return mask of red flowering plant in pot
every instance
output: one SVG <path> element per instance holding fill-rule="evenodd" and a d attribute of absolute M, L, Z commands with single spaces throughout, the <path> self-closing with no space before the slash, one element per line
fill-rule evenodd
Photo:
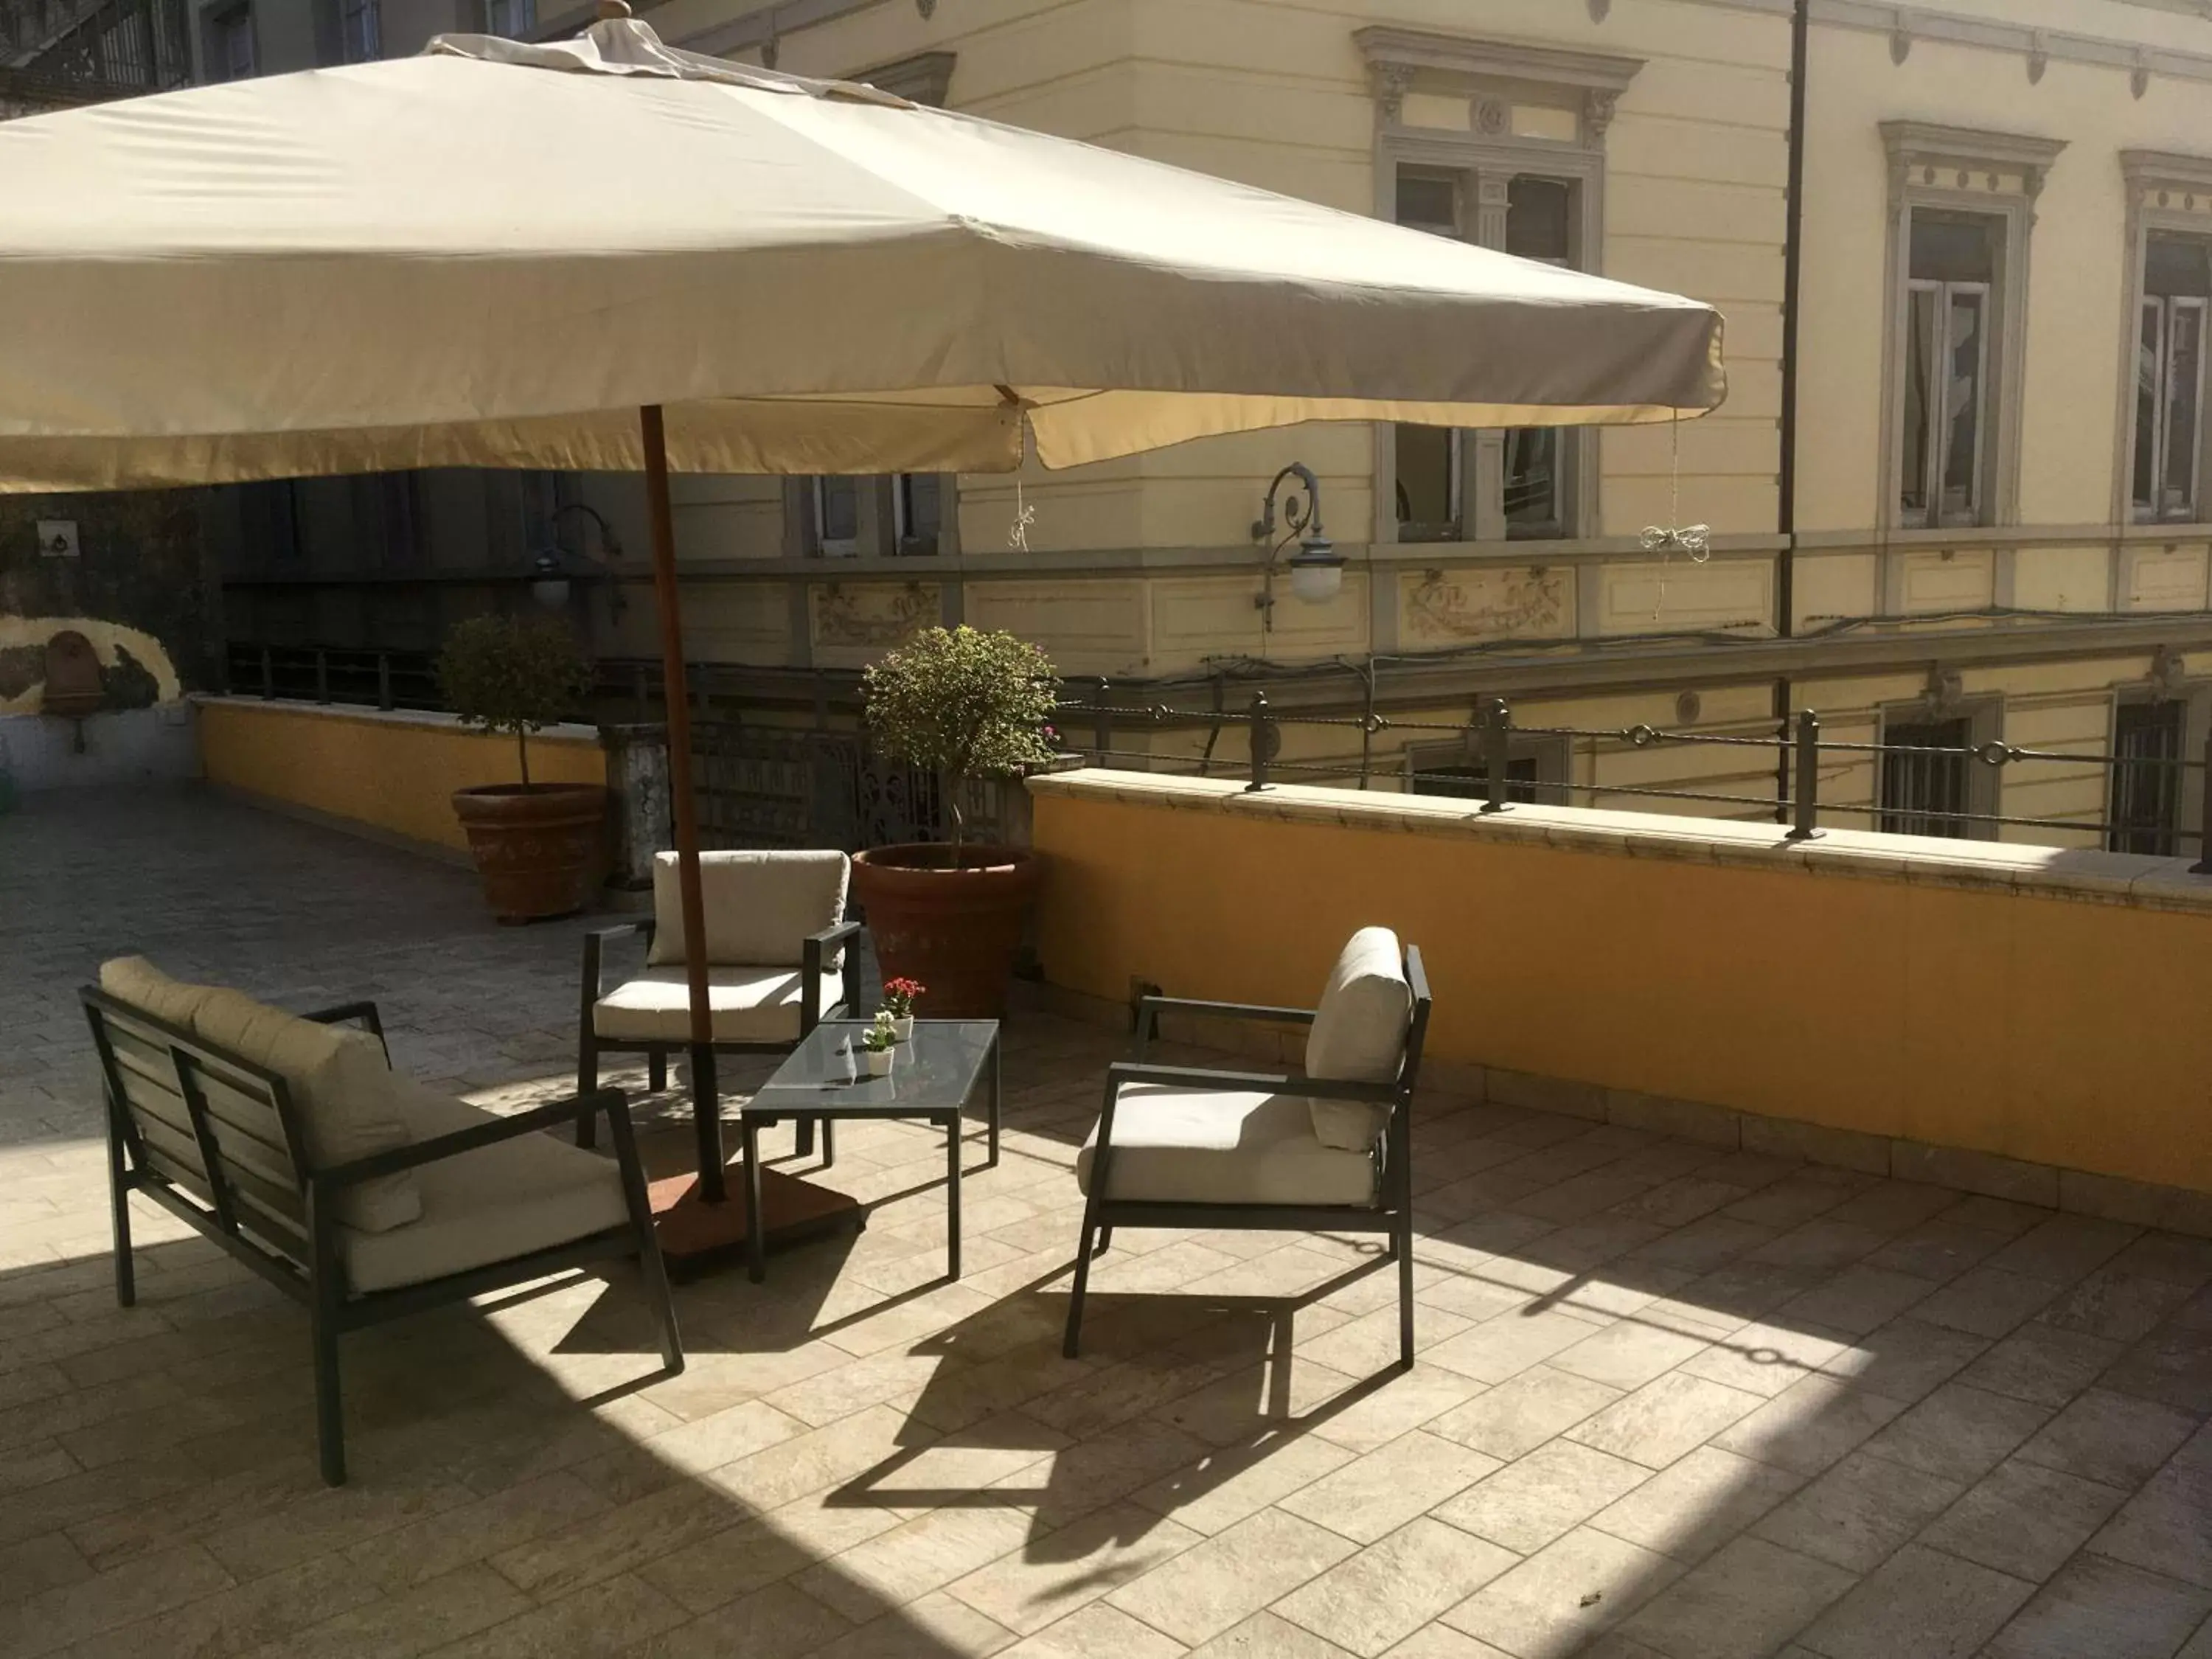
<path fill-rule="evenodd" d="M 883 969 L 894 979 L 914 981 L 913 1011 L 939 1018 L 993 1018 L 1003 1010 L 1006 988 L 1039 878 L 1036 860 L 1028 851 L 969 839 L 965 817 L 969 785 L 977 779 L 1014 776 L 1052 759 L 1049 721 L 1058 698 L 1058 682 L 1043 652 L 1011 634 L 962 628 L 923 629 L 866 671 L 863 686 L 866 726 L 885 757 L 935 775 L 946 817 L 947 841 L 875 848 L 854 855 L 854 884 Z"/>
<path fill-rule="evenodd" d="M 572 914 L 585 906 L 602 874 L 608 792 L 602 784 L 532 781 L 527 736 L 566 719 L 585 702 L 592 681 L 590 668 L 568 630 L 553 620 L 482 616 L 459 623 L 448 632 L 436 669 L 441 697 L 464 724 L 514 737 L 520 782 L 479 785 L 458 790 L 453 798 L 493 912 L 502 923 Z"/>

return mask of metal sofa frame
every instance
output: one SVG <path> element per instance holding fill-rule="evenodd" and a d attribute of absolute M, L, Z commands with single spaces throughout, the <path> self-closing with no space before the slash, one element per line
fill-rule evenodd
<path fill-rule="evenodd" d="M 128 1198 L 136 1191 L 161 1206 L 310 1311 L 321 1474 L 331 1486 L 346 1481 L 337 1344 L 339 1335 L 609 1257 L 635 1257 L 657 1316 L 666 1374 L 679 1374 L 685 1365 L 672 1294 L 655 1237 L 631 1122 L 622 1091 L 606 1088 L 328 1168 L 317 1168 L 284 1078 L 87 985 L 80 990 L 105 1084 L 117 1300 L 126 1308 L 136 1301 Z M 337 1200 L 350 1187 L 547 1128 L 606 1117 L 629 1211 L 625 1224 L 534 1252 L 417 1284 L 349 1295 L 337 1250 Z M 322 1024 L 356 1022 L 385 1042 L 375 1004 L 359 1000 L 304 1016 Z"/>

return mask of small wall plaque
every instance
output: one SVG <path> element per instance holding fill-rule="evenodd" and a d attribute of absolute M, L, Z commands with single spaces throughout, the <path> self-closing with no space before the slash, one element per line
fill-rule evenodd
<path fill-rule="evenodd" d="M 41 556 L 74 558 L 80 555 L 78 523 L 74 520 L 40 520 L 36 522 L 36 532 Z"/>

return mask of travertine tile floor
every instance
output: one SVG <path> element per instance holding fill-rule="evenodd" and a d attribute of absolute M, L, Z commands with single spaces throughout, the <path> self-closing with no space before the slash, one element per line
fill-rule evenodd
<path fill-rule="evenodd" d="M 680 1291 L 691 1369 L 653 1382 L 650 1336 L 627 1278 L 559 1281 L 347 1340 L 353 1485 L 327 1492 L 315 1480 L 301 1316 L 208 1249 L 145 1217 L 140 1308 L 113 1305 L 94 1103 L 72 988 L 102 954 L 125 949 L 301 1002 L 365 993 L 383 1000 L 401 1064 L 501 1101 L 561 1085 L 580 924 L 495 929 L 458 872 L 188 793 L 33 799 L 0 836 L 0 1653 L 87 1656 L 1045 1656 L 1679 1659 L 2212 1656 L 2212 1243 L 1440 1097 L 1424 1102 L 1418 1144 L 1421 1364 L 1395 1373 L 1391 1280 L 1362 1245 L 1300 1236 L 1124 1234 L 1104 1262 L 1083 1360 L 1057 1352 L 1078 1199 L 1069 1170 L 1111 1038 L 1036 1017 L 1010 1029 L 1008 1155 L 969 1189 L 966 1279 L 945 1285 L 936 1146 L 921 1129 L 844 1133 L 836 1181 L 878 1204 L 866 1233 L 776 1259 L 765 1288 L 726 1275 Z"/>

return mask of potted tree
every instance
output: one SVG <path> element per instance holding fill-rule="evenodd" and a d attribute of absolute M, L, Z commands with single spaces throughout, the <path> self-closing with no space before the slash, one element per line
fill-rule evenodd
<path fill-rule="evenodd" d="M 591 672 L 568 630 L 550 618 L 522 621 L 489 616 L 467 619 L 450 629 L 436 668 L 441 696 L 463 723 L 515 738 L 520 781 L 464 787 L 452 797 L 492 908 L 500 921 L 509 924 L 574 913 L 586 904 L 600 872 L 608 791 L 601 785 L 531 781 L 527 735 L 568 717 L 589 694 Z"/>
<path fill-rule="evenodd" d="M 1051 759 L 1048 721 L 1056 703 L 1057 681 L 1044 653 L 1010 634 L 963 628 L 926 629 L 867 669 L 864 677 L 865 715 L 869 730 L 887 757 L 936 775 L 946 814 L 947 842 L 881 847 L 859 853 L 854 861 L 854 894 L 866 911 L 879 963 L 886 976 L 921 981 L 914 1012 L 939 1018 L 988 1017 L 999 1013 L 1039 875 L 1033 854 L 1016 848 L 969 842 L 964 814 L 967 787 L 974 779 L 1013 775 Z"/>

